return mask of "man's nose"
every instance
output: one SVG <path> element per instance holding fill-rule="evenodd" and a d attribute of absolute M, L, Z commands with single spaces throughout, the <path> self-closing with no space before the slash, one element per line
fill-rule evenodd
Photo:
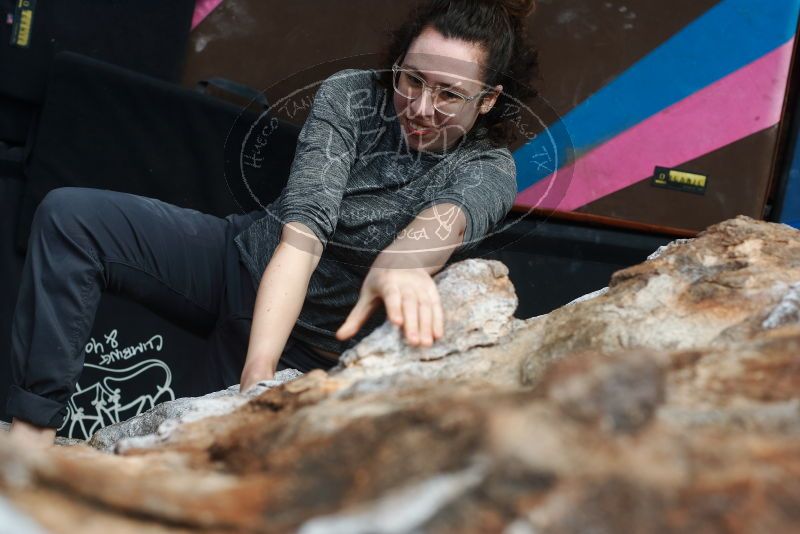
<path fill-rule="evenodd" d="M 435 112 L 433 105 L 433 98 L 430 91 L 426 88 L 418 98 L 411 102 L 410 106 L 411 110 L 411 116 L 415 117 L 419 116 L 424 117 L 433 117 Z"/>

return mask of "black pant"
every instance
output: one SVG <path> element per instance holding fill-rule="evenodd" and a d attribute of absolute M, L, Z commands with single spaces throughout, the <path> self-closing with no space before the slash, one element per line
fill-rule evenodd
<path fill-rule="evenodd" d="M 67 403 L 83 370 L 84 353 L 102 292 L 109 291 L 135 299 L 160 315 L 210 339 L 222 386 L 237 384 L 244 364 L 256 292 L 253 281 L 240 258 L 233 238 L 253 221 L 259 212 L 218 217 L 141 196 L 98 189 L 63 187 L 49 192 L 35 213 L 11 331 L 12 384 L 8 393 L 7 414 L 37 425 L 56 428 L 63 424 Z M 294 368 L 304 372 L 316 368 L 330 368 L 333 364 L 290 335 L 277 369 Z"/>

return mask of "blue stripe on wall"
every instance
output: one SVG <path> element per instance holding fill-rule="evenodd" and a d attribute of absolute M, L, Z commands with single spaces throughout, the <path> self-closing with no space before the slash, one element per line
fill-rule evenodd
<path fill-rule="evenodd" d="M 781 222 L 788 224 L 796 228 L 800 229 L 800 166 L 794 166 L 790 172 L 789 181 L 783 208 L 782 213 Z"/>
<path fill-rule="evenodd" d="M 794 127 L 794 131 L 795 141 L 791 156 L 791 161 L 789 169 L 787 186 L 784 197 L 782 206 L 780 210 L 780 221 L 800 229 L 800 121 L 796 115 Z M 797 106 L 799 112 L 800 106 Z"/>
<path fill-rule="evenodd" d="M 749 0 L 723 0 L 716 5 L 566 115 L 557 129 L 568 131 L 576 152 L 581 153 L 610 139 L 625 130 L 746 65 L 787 42 L 794 36 L 797 25 L 800 0 L 768 0 L 764 2 Z M 548 175 L 547 169 L 535 164 L 536 155 L 553 151 L 552 141 L 545 135 L 540 135 L 516 151 L 514 155 L 518 170 L 518 191 L 523 190 Z M 571 151 L 558 148 L 557 168 L 569 162 L 567 156 Z"/>

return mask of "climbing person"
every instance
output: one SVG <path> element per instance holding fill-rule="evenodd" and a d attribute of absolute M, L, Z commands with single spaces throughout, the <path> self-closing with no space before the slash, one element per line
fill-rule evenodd
<path fill-rule="evenodd" d="M 103 291 L 125 295 L 212 340 L 216 348 L 214 361 L 221 388 L 238 383 L 243 392 L 287 367 L 305 371 L 334 367 L 339 356 L 388 318 L 411 346 L 429 346 L 444 335 L 444 313 L 432 276 L 449 263 L 466 256 L 510 211 L 516 195 L 516 170 L 510 150 L 514 106 L 499 107 L 503 93 L 513 98 L 536 95 L 529 85 L 537 70 L 536 52 L 527 42 L 525 28 L 534 0 L 430 0 L 420 5 L 389 39 L 384 67 L 372 70 L 347 69 L 322 81 L 301 131 L 286 188 L 265 210 L 221 218 L 141 196 L 104 190 L 70 187 L 51 190 L 36 210 L 11 332 L 12 384 L 8 393 L 7 412 L 13 419 L 10 434 L 37 444 L 52 444 L 83 368 L 83 351 Z"/>

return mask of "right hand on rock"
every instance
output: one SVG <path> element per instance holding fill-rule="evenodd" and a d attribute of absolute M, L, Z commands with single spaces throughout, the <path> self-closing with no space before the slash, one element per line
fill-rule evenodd
<path fill-rule="evenodd" d="M 385 304 L 388 319 L 398 327 L 403 327 L 407 344 L 414 346 L 431 346 L 435 340 L 444 336 L 444 320 L 442 306 L 436 285 L 429 273 L 421 268 L 407 268 L 405 269 L 391 269 L 371 270 L 364 280 L 358 301 L 345 321 L 336 333 L 336 337 L 341 340 L 347 339 L 356 333 L 370 316 L 379 306 L 381 301 Z"/>

